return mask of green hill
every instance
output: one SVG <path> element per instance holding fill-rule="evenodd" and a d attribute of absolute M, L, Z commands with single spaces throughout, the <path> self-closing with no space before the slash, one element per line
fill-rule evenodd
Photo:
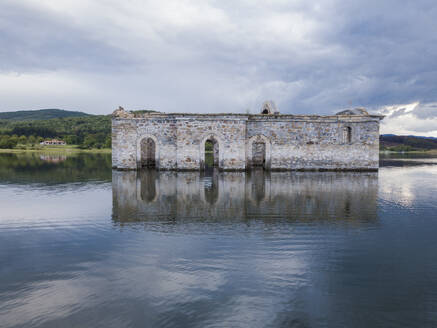
<path fill-rule="evenodd" d="M 63 140 L 72 145 L 78 145 L 84 148 L 110 148 L 111 140 L 111 115 L 87 115 L 80 117 L 66 117 L 47 119 L 21 120 L 7 119 L 0 119 L 0 148 L 13 148 L 20 144 L 39 144 L 40 140 L 54 138 Z"/>
<path fill-rule="evenodd" d="M 4 112 L 0 112 L 0 119 L 3 120 L 26 121 L 33 120 L 44 120 L 57 118 L 78 117 L 85 117 L 93 115 L 82 112 L 76 111 L 70 111 L 59 109 L 42 109 L 40 110 L 28 110 L 18 111 Z"/>
<path fill-rule="evenodd" d="M 433 150 L 437 149 L 437 138 L 432 138 L 416 136 L 409 136 L 387 135 L 380 135 L 380 150 L 399 151 L 404 151 L 427 150 Z"/>

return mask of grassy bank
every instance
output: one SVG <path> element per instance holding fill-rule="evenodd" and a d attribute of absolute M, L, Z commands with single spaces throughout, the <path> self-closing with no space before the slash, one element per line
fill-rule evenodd
<path fill-rule="evenodd" d="M 81 149 L 76 145 L 62 146 L 58 146 L 54 145 L 52 146 L 33 146 L 35 147 L 27 146 L 18 146 L 17 148 L 9 149 L 0 149 L 0 153 L 22 153 L 26 152 L 47 153 L 77 153 L 81 152 L 92 153 L 111 153 L 111 148 L 93 149 Z"/>

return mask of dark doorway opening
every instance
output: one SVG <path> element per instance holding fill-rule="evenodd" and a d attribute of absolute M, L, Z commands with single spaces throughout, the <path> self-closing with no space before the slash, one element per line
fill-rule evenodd
<path fill-rule="evenodd" d="M 265 167 L 266 155 L 266 146 L 265 142 L 254 142 L 252 145 L 252 165 L 256 167 Z"/>
<path fill-rule="evenodd" d="M 141 141 L 141 167 L 149 167 L 147 168 L 155 167 L 156 165 L 155 155 L 156 149 L 155 141 L 151 138 L 146 138 Z"/>
<path fill-rule="evenodd" d="M 350 143 L 351 143 L 352 139 L 352 131 L 351 127 L 347 127 L 347 142 Z"/>
<path fill-rule="evenodd" d="M 214 138 L 210 138 L 205 141 L 205 160 L 204 158 L 205 166 L 206 168 L 211 167 L 218 167 L 219 165 L 219 145 L 216 139 Z"/>

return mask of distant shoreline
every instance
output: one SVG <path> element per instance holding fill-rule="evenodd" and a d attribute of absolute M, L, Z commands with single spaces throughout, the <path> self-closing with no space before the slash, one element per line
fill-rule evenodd
<path fill-rule="evenodd" d="M 431 150 L 420 150 L 402 151 L 398 151 L 380 150 L 379 153 L 382 154 L 402 154 L 406 153 L 425 154 L 437 154 L 437 150 L 433 149 Z"/>
<path fill-rule="evenodd" d="M 0 153 L 82 153 L 80 152 L 89 153 L 94 153 L 109 154 L 112 152 L 110 148 L 94 149 L 82 149 L 75 146 L 45 146 L 38 148 L 28 148 L 24 149 L 22 148 L 4 149 L 0 149 Z"/>
<path fill-rule="evenodd" d="M 95 153 L 108 154 L 112 153 L 112 149 L 108 148 L 96 149 L 82 149 L 77 146 L 45 146 L 38 148 L 28 148 L 24 149 L 20 148 L 6 149 L 0 149 L 0 153 L 51 153 L 82 153 L 80 152 L 89 153 Z M 379 153 L 382 154 L 428 154 L 437 155 L 437 150 L 425 150 L 403 151 L 394 151 L 380 150 Z M 206 153 L 212 153 L 212 151 L 206 151 Z"/>

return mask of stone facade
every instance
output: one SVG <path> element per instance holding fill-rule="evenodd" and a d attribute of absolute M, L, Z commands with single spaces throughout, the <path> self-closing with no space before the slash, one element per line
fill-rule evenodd
<path fill-rule="evenodd" d="M 244 170 L 256 166 L 262 166 L 267 170 L 377 170 L 379 163 L 379 122 L 384 117 L 377 115 L 370 115 L 363 109 L 350 110 L 329 116 L 280 114 L 266 109 L 265 103 L 260 114 L 168 114 L 156 112 L 142 113 L 131 113 L 120 108 L 114 112 L 112 122 L 112 157 L 113 167 L 119 169 L 134 169 L 153 166 L 162 170 L 198 170 L 205 167 L 205 143 L 209 140 L 213 145 L 212 156 L 217 167 L 222 170 Z"/>

